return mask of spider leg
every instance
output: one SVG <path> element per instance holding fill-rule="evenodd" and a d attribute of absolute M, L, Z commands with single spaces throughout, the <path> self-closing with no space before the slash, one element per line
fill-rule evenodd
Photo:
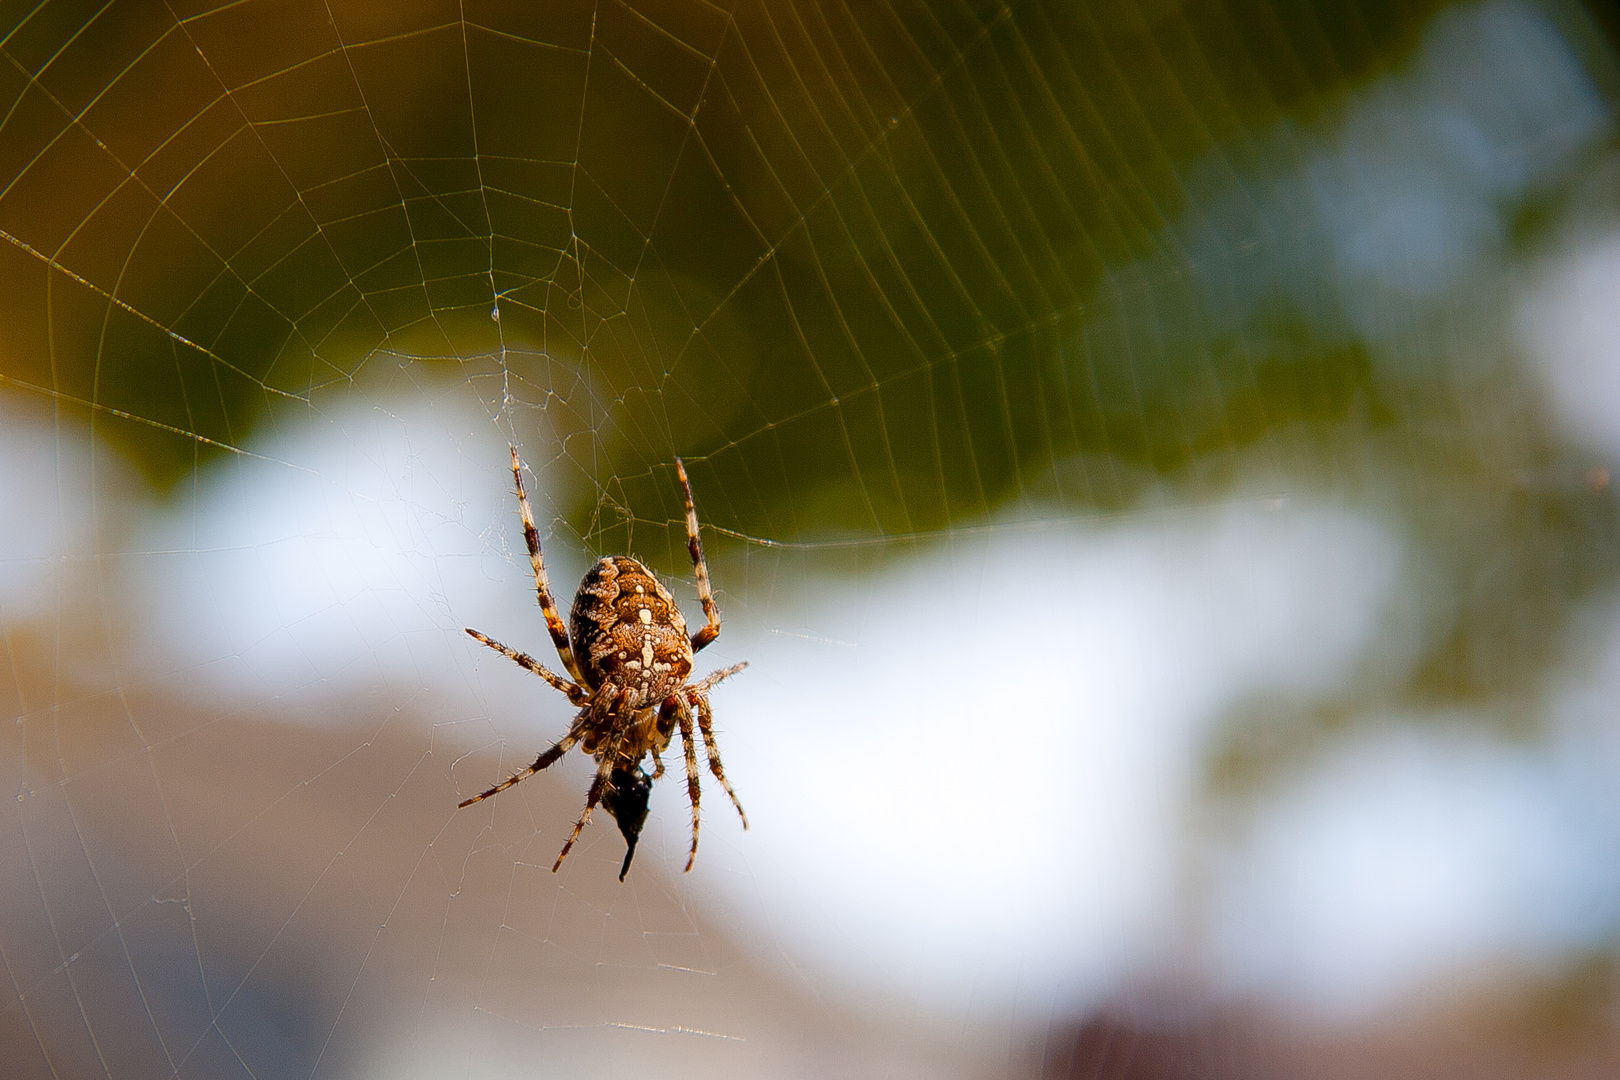
<path fill-rule="evenodd" d="M 599 769 L 588 790 L 585 806 L 583 811 L 552 867 L 552 872 L 556 873 L 589 819 L 593 810 L 599 803 L 604 792 L 611 766 L 603 765 Z"/>
<path fill-rule="evenodd" d="M 585 713 L 576 720 L 572 729 L 554 745 L 540 754 L 531 766 L 481 794 L 457 804 L 460 809 L 491 797 L 546 768 L 562 757 L 583 736 Z"/>
<path fill-rule="evenodd" d="M 692 840 L 685 872 L 689 872 L 694 864 L 698 841 L 700 817 L 700 799 L 701 795 L 698 765 L 696 754 L 691 712 L 684 700 L 677 697 L 672 699 L 678 704 L 676 710 L 683 742 L 687 774 L 689 800 L 692 812 Z"/>
<path fill-rule="evenodd" d="M 470 628 L 464 628 L 465 632 L 480 642 L 509 658 L 531 672 L 543 678 L 553 687 L 568 696 L 572 704 L 585 705 L 590 699 L 590 694 L 585 688 L 550 671 L 528 655 L 517 651 Z"/>
<path fill-rule="evenodd" d="M 699 534 L 699 526 L 690 485 L 683 462 L 677 457 L 675 462 L 680 483 L 684 492 L 686 522 L 688 537 L 688 548 L 694 564 L 694 570 L 699 596 L 706 619 L 706 626 L 692 635 L 691 641 L 693 653 L 700 651 L 715 640 L 721 632 L 721 624 L 717 605 L 714 599 Z"/>
<path fill-rule="evenodd" d="M 743 661 L 729 667 L 715 671 L 696 683 L 689 685 L 686 689 L 703 695 L 716 684 L 740 672 L 748 666 L 749 661 Z"/>
<path fill-rule="evenodd" d="M 525 491 L 521 473 L 522 467 L 515 445 L 511 448 L 511 460 L 526 544 L 529 554 L 536 585 L 537 597 L 551 637 L 565 667 L 576 683 L 583 683 L 581 669 L 572 651 L 566 627 L 558 612 L 549 587 L 538 530 Z"/>
<path fill-rule="evenodd" d="M 552 872 L 556 873 L 583 829 L 588 824 L 593 811 L 600 802 L 605 792 L 629 729 L 629 724 L 621 724 L 604 750 L 598 767 L 598 771 L 588 790 L 585 806 L 568 839 L 562 848 L 552 868 Z M 603 715 L 607 715 L 609 710 L 604 710 Z"/>
<path fill-rule="evenodd" d="M 698 714 L 698 723 L 704 741 L 707 759 L 712 773 L 727 793 L 740 816 L 744 829 L 748 829 L 748 820 L 732 787 L 724 774 L 716 741 L 713 732 L 713 720 L 712 711 L 706 695 L 687 690 L 687 700 L 696 706 Z"/>
<path fill-rule="evenodd" d="M 656 737 L 649 747 L 655 763 L 654 780 L 661 778 L 665 771 L 665 767 L 661 757 L 661 749 L 667 747 L 676 725 L 676 718 L 680 705 L 679 694 L 668 697 L 661 703 L 654 726 Z"/>

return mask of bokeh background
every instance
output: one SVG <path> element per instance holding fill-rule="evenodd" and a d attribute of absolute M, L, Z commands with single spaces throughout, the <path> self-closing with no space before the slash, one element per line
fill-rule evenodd
<path fill-rule="evenodd" d="M 0 3 L 0 780 L 0 1055 L 7 1077 L 1296 1077 L 1585 1077 L 1620 1070 L 1620 245 L 1620 17 L 1570 0 L 883 2 L 621 0 L 502 3 Z M 622 840 L 605 819 L 550 873 L 591 773 L 582 754 L 476 808 L 455 809 L 566 730 L 567 702 L 461 632 L 468 625 L 546 658 L 506 460 L 519 447 L 562 602 L 593 557 L 634 552 L 697 614 L 672 459 L 690 469 L 726 630 L 699 669 L 752 662 L 714 694 L 720 745 L 752 829 L 710 788 L 696 870 L 682 875 L 689 817 L 680 783 L 661 783 L 636 865 L 621 886 Z"/>

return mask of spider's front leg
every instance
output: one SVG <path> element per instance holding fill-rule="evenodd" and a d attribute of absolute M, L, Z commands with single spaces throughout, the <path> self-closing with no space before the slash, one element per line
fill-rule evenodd
<path fill-rule="evenodd" d="M 567 630 L 557 609 L 550 588 L 537 526 L 525 490 L 522 477 L 522 464 L 515 446 L 511 446 L 511 463 L 527 549 L 535 582 L 537 598 L 554 645 L 565 668 L 576 683 L 584 684 L 582 670 L 571 646 Z"/>
<path fill-rule="evenodd" d="M 705 648 L 721 634 L 721 624 L 717 605 L 714 598 L 699 533 L 699 525 L 689 481 L 682 461 L 678 456 L 675 460 L 678 477 L 684 493 L 686 525 L 688 534 L 688 549 L 694 565 L 694 572 L 700 600 L 706 619 L 706 625 L 691 636 L 691 647 L 694 654 Z"/>

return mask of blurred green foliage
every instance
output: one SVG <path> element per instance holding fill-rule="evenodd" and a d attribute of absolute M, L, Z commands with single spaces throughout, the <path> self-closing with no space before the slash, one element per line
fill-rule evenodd
<path fill-rule="evenodd" d="M 65 3 L 17 9 L 0 29 L 0 230 L 0 286 L 7 329 L 0 364 L 11 384 L 99 410 L 98 424 L 162 489 L 250 435 L 270 404 L 345 392 L 378 350 L 450 363 L 507 349 L 573 364 L 618 419 L 599 480 L 681 452 L 709 453 L 762 496 L 745 527 L 799 531 L 790 509 L 811 485 L 854 481 L 872 489 L 859 529 L 930 529 L 991 511 L 1055 455 L 1081 448 L 1133 455 L 1163 470 L 1295 418 L 1317 423 L 1367 370 L 1351 351 L 1257 358 L 1265 377 L 1209 380 L 1206 353 L 1161 358 L 1165 372 L 1096 348 L 1097 384 L 1084 388 L 1060 368 L 1109 269 L 1159 249 L 1164 223 L 1186 210 L 1188 163 L 1287 117 L 1308 117 L 1405 54 L 1432 4 L 1320 2 L 1300 5 L 1060 4 L 741 5 L 734 18 L 682 1 L 640 3 L 338 5 L 245 3 L 208 11 L 126 2 L 92 14 Z M 1213 397 L 1191 429 L 1170 399 L 1188 391 Z M 1130 388 L 1142 380 L 1165 384 L 1145 399 Z"/>
<path fill-rule="evenodd" d="M 856 5 L 744 3 L 727 13 L 685 1 L 335 5 L 254 1 L 209 10 L 133 1 L 92 12 L 57 3 L 0 14 L 0 390 L 93 411 L 98 435 L 126 450 L 160 493 L 251 439 L 265 421 L 372 391 L 371 373 L 405 363 L 468 383 L 517 436 L 542 428 L 592 484 L 569 516 L 593 545 L 621 546 L 632 523 L 674 517 L 665 463 L 686 454 L 716 525 L 782 541 L 907 539 L 1011 514 L 1128 507 L 1147 483 L 1171 483 L 1193 498 L 1215 497 L 1262 451 L 1305 483 L 1382 501 L 1445 557 L 1455 616 L 1417 680 L 1438 696 L 1485 694 L 1532 678 L 1570 604 L 1613 579 L 1614 500 L 1576 480 L 1586 467 L 1552 436 L 1506 355 L 1460 374 L 1445 346 L 1473 347 L 1454 329 L 1500 300 L 1476 269 L 1460 271 L 1390 339 L 1373 339 L 1347 312 L 1322 225 L 1272 193 L 1304 169 L 1353 96 L 1411 62 L 1440 4 L 1323 0 L 1281 5 L 1137 1 Z M 1522 247 L 1559 214 L 1556 188 L 1501 207 Z"/>

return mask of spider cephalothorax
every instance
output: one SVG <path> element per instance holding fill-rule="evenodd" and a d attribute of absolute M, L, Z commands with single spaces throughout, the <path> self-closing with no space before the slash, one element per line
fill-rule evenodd
<path fill-rule="evenodd" d="M 692 839 L 686 870 L 691 870 L 698 841 L 700 785 L 693 729 L 695 711 L 710 770 L 728 794 L 747 828 L 746 818 L 723 771 L 714 737 L 708 691 L 718 682 L 745 668 L 745 662 L 717 671 L 694 683 L 688 683 L 694 655 L 719 636 L 721 626 L 704 561 L 690 485 L 680 459 L 675 463 L 684 494 L 688 543 L 706 624 L 689 638 L 685 620 L 672 596 L 643 564 L 628 556 L 603 557 L 584 575 L 565 629 L 550 592 L 540 541 L 523 485 L 521 460 L 512 448 L 512 468 L 539 602 L 557 651 L 571 679 L 553 673 L 532 658 L 469 628 L 465 632 L 543 678 L 581 708 L 568 732 L 525 770 L 460 805 L 465 807 L 496 794 L 554 763 L 576 743 L 599 763 L 583 811 L 552 868 L 555 873 L 599 803 L 613 815 L 628 845 L 619 880 L 627 874 L 646 815 L 652 783 L 665 772 L 661 756 L 678 726 L 682 737 L 692 815 Z M 640 766 L 650 753 L 656 767 L 650 778 Z"/>

